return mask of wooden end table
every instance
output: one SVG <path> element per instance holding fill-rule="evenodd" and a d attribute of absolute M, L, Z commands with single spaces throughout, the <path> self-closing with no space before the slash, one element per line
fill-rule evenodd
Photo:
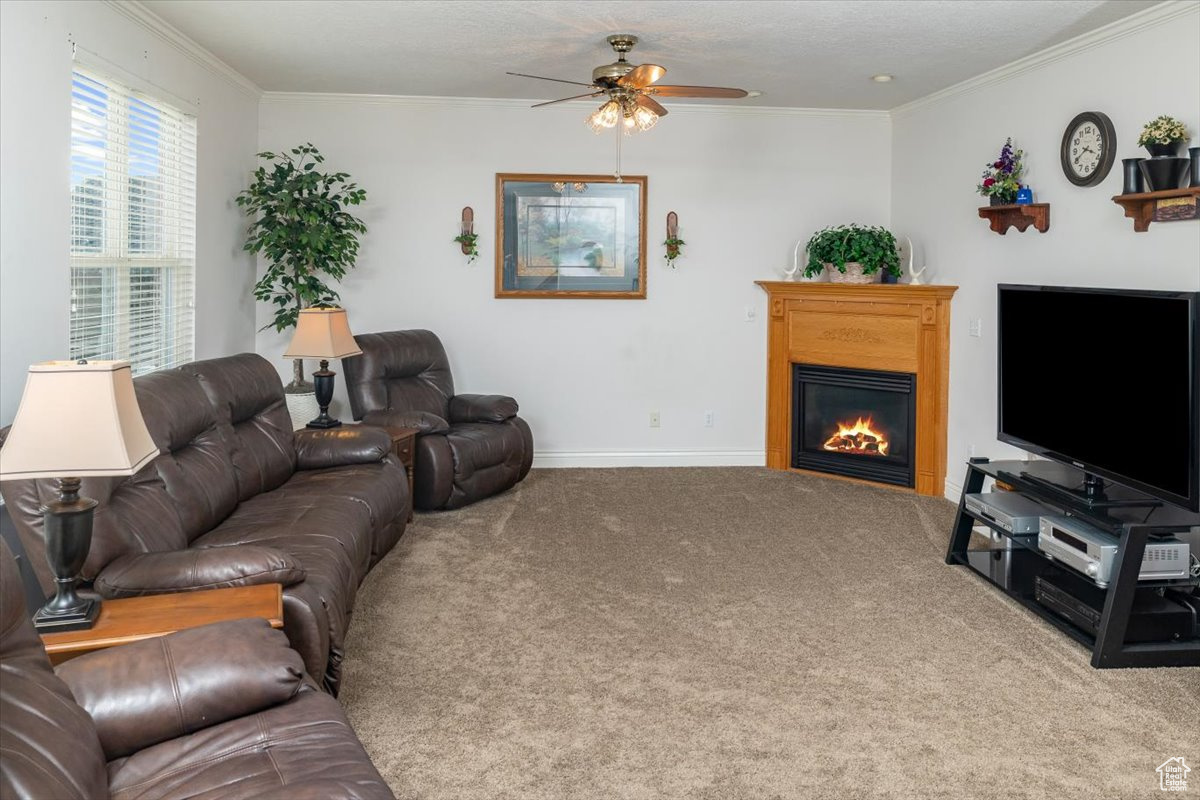
<path fill-rule="evenodd" d="M 260 617 L 266 619 L 272 628 L 283 628 L 282 588 L 280 584 L 259 585 L 154 595 L 103 601 L 95 624 L 92 629 L 42 634 L 41 638 L 52 664 L 58 664 L 85 653 L 156 637 L 217 622 Z"/>
<path fill-rule="evenodd" d="M 394 456 L 405 466 L 410 494 L 410 501 L 413 497 L 414 481 L 415 442 L 419 429 L 387 426 L 380 426 L 388 432 L 392 439 Z M 410 509 L 409 522 L 413 520 L 412 505 L 410 502 Z"/>

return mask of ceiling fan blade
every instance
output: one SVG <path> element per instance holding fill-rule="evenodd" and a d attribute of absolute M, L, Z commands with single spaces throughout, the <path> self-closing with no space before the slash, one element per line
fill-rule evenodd
<path fill-rule="evenodd" d="M 659 117 L 664 116 L 668 114 L 668 110 L 656 101 L 643 94 L 637 97 L 635 102 L 639 106 L 647 108 Z"/>
<path fill-rule="evenodd" d="M 514 76 L 531 78 L 536 79 L 576 85 L 588 87 L 594 85 L 588 83 L 552 78 L 521 73 L 507 72 L 506 74 Z"/>
<path fill-rule="evenodd" d="M 589 98 L 598 96 L 605 93 L 601 91 L 597 91 L 559 99 L 558 100 L 550 101 L 535 104 L 530 108 L 536 108 L 582 98 Z"/>
<path fill-rule="evenodd" d="M 646 87 L 660 79 L 665 75 L 667 70 L 663 67 L 653 64 L 643 64 L 636 67 L 617 81 L 618 85 L 625 87 L 636 88 Z"/>
<path fill-rule="evenodd" d="M 746 90 L 731 88 L 698 86 L 662 85 L 664 86 L 647 87 L 646 92 L 657 96 L 670 97 L 732 98 L 743 98 L 749 94 Z"/>

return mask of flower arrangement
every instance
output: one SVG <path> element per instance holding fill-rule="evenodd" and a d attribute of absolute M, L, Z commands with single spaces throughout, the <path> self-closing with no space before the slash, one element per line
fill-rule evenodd
<path fill-rule="evenodd" d="M 1167 115 L 1161 115 L 1145 125 L 1137 141 L 1138 146 L 1146 146 L 1152 144 L 1168 145 L 1178 142 L 1185 141 L 1189 138 L 1187 129 L 1183 123 Z"/>
<path fill-rule="evenodd" d="M 478 234 L 472 233 L 463 233 L 453 239 L 453 241 L 462 245 L 464 253 L 468 256 L 467 263 L 469 264 L 478 258 L 478 247 L 477 249 Z"/>
<path fill-rule="evenodd" d="M 864 275 L 870 275 L 882 269 L 897 277 L 901 276 L 897 243 L 892 233 L 882 227 L 851 224 L 834 227 L 828 227 L 814 234 L 807 244 L 808 260 L 804 270 L 805 276 L 812 277 L 820 273 L 827 264 L 845 275 L 847 263 L 859 263 Z"/>
<path fill-rule="evenodd" d="M 976 187 L 979 194 L 996 199 L 1004 203 L 1013 203 L 1021 186 L 1020 180 L 1023 169 L 1022 159 L 1025 151 L 1019 149 L 1014 151 L 1010 136 L 1002 148 L 998 159 L 988 165 L 982 174 L 981 183 Z"/>
<path fill-rule="evenodd" d="M 666 254 L 665 256 L 667 264 L 673 268 L 675 267 L 674 261 L 681 253 L 681 247 L 687 243 L 683 240 L 674 236 L 669 236 L 663 243 L 666 248 Z"/>

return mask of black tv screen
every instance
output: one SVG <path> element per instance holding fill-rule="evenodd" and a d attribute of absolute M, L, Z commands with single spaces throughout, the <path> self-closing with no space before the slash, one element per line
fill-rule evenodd
<path fill-rule="evenodd" d="M 1086 471 L 1193 510 L 1200 510 L 1200 399 L 1197 322 L 1200 293 L 1081 289 L 1058 287 L 1003 285 L 999 287 L 999 395 L 998 438 L 1033 453 L 1080 467 Z"/>

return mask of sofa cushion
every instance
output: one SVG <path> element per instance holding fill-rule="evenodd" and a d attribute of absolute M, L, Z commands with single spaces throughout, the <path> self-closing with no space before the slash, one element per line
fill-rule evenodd
<path fill-rule="evenodd" d="M 333 800 L 363 800 L 394 797 L 373 766 L 335 699 L 320 692 L 303 691 L 286 703 L 254 715 L 226 722 L 149 748 L 108 765 L 113 800 L 132 798 L 167 800 L 201 797 L 219 797 L 231 800 L 268 797 Z"/>
<path fill-rule="evenodd" d="M 292 426 L 279 376 L 270 362 L 258 355 L 248 353 L 239 355 L 189 363 L 178 369 L 197 379 L 213 407 L 222 433 L 229 447 L 238 489 L 238 498 L 243 501 L 282 485 L 296 469 L 296 456 Z"/>
<path fill-rule="evenodd" d="M 76 704 L 66 684 L 51 669 L 46 654 L 27 614 L 16 562 L 6 543 L 0 542 L 0 731 L 0 798 L 54 798 L 58 800 L 91 800 L 108 797 L 105 761 L 96 729 L 87 713 Z"/>
<path fill-rule="evenodd" d="M 215 410 L 195 377 L 176 371 L 162 371 L 138 377 L 134 382 L 138 402 L 150 433 L 161 452 L 153 463 L 173 501 L 186 537 L 190 540 L 219 524 L 235 509 L 239 498 L 230 443 L 220 434 Z"/>
<path fill-rule="evenodd" d="M 370 516 L 372 530 L 376 531 L 403 515 L 407 517 L 408 504 L 405 498 L 407 482 L 398 464 L 378 462 L 330 469 L 297 472 L 288 482 L 273 493 L 283 497 L 293 497 L 298 500 L 307 497 L 343 498 L 361 504 Z"/>

